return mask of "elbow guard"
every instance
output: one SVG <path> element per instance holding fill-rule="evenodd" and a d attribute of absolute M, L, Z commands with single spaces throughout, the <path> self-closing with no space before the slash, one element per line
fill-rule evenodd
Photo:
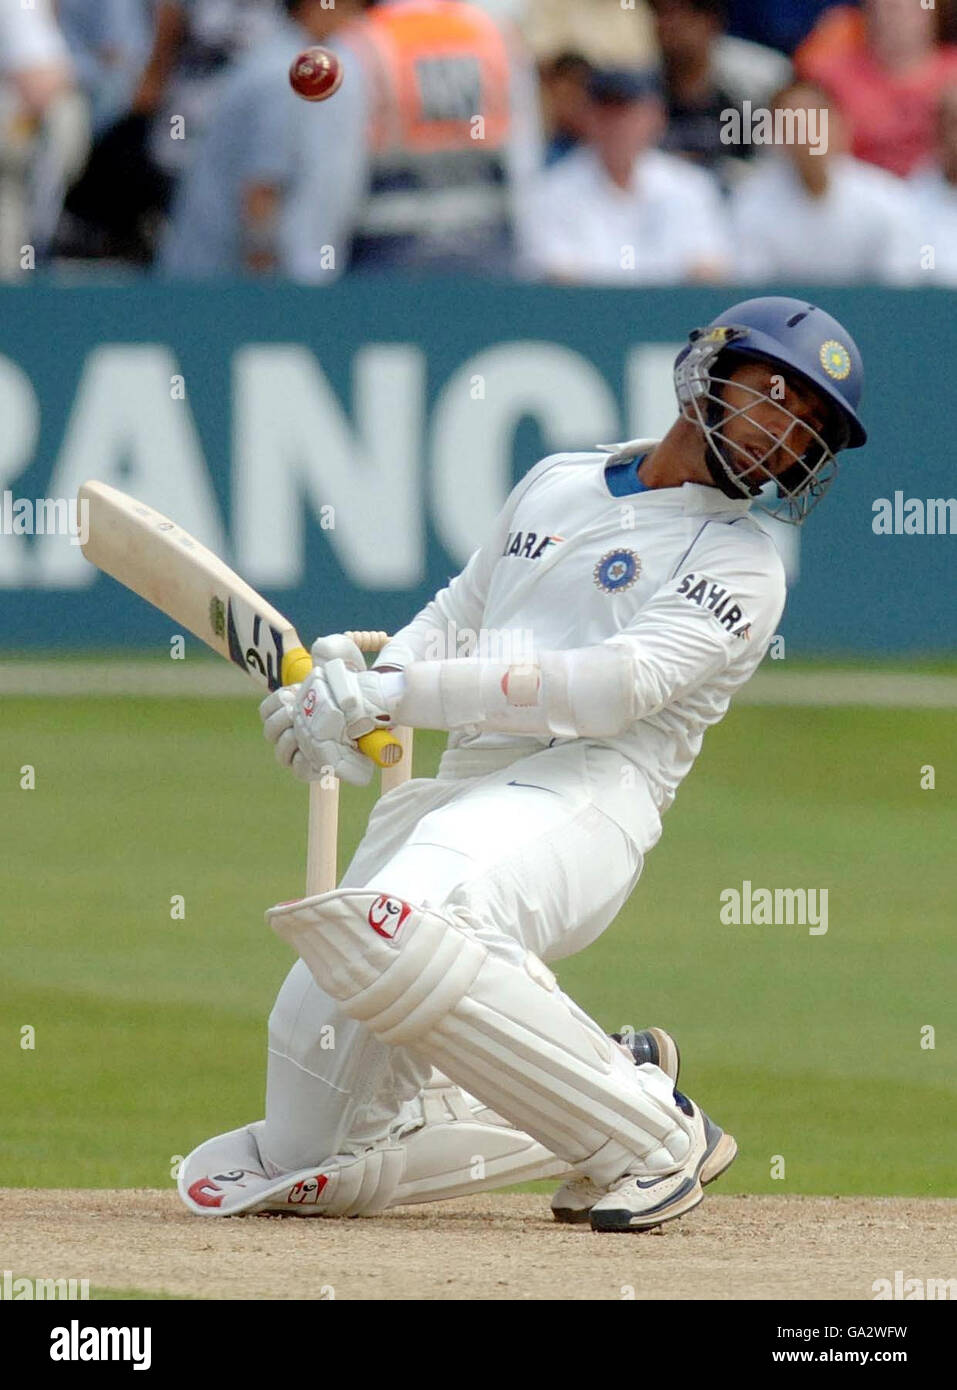
<path fill-rule="evenodd" d="M 637 718 L 637 696 L 632 654 L 624 646 L 603 644 L 579 649 L 538 653 L 533 663 L 514 663 L 478 658 L 415 662 L 404 671 L 404 689 L 393 712 L 397 722 L 417 727 L 562 737 L 609 737 L 620 733 Z"/>

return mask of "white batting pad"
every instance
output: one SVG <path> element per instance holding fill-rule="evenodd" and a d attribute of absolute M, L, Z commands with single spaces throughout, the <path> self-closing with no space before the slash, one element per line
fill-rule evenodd
<path fill-rule="evenodd" d="M 276 1175 L 265 1170 L 258 1144 L 264 1125 L 262 1121 L 212 1138 L 194 1150 L 183 1162 L 178 1181 L 179 1195 L 191 1213 L 206 1217 L 236 1216 L 266 1211 L 298 1216 L 349 1216 L 378 1214 L 392 1202 L 404 1169 L 405 1155 L 401 1145 L 385 1142 L 356 1155 L 340 1155 L 298 1171 Z"/>
<path fill-rule="evenodd" d="M 270 925 L 299 952 L 321 987 L 339 1001 L 344 1013 L 363 1022 L 381 1041 L 412 1047 L 458 1084 L 559 1157 L 606 1185 L 636 1165 L 656 1174 L 675 1170 L 689 1151 L 691 1123 L 674 1103 L 669 1080 L 656 1068 L 637 1069 L 587 1016 L 569 1006 L 550 971 L 529 952 L 522 967 L 497 956 L 454 917 L 386 895 L 362 890 L 339 890 L 278 906 L 266 914 Z"/>
<path fill-rule="evenodd" d="M 523 1131 L 515 1129 L 476 1098 L 468 1095 L 439 1073 L 434 1072 L 421 1097 L 425 1125 L 397 1140 L 406 1154 L 405 1171 L 390 1206 L 435 1201 L 490 1190 L 507 1184 L 554 1177 L 568 1172 L 568 1165 Z"/>

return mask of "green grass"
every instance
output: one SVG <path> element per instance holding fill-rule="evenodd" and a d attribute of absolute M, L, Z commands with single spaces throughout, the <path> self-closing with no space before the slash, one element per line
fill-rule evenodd
<path fill-rule="evenodd" d="M 59 1303 L 68 1302 L 72 1310 L 77 1302 L 85 1301 L 193 1301 L 194 1295 L 180 1294 L 134 1288 L 115 1288 L 95 1285 L 90 1288 L 88 1300 L 54 1300 Z M 14 1279 L 24 1276 L 13 1275 Z"/>
<path fill-rule="evenodd" d="M 957 983 L 953 934 L 955 721 L 951 713 L 742 707 L 709 735 L 701 759 L 680 793 L 636 892 L 612 928 L 584 954 L 558 965 L 562 986 L 607 1028 L 659 1023 L 673 1030 L 682 1046 L 685 1084 L 738 1138 L 742 1156 L 722 1182 L 723 1191 L 956 1195 L 957 1181 L 950 1155 L 957 1087 L 952 1022 Z M 5 700 L 0 725 L 0 824 L 3 828 L 0 994 L 0 1186 L 166 1186 L 175 1160 L 204 1138 L 262 1114 L 266 1018 L 292 954 L 263 924 L 263 909 L 298 892 L 303 880 L 306 791 L 276 769 L 260 739 L 255 700 L 71 699 L 66 690 L 60 700 Z M 820 937 L 799 926 L 723 926 L 718 894 L 747 878 L 758 886 L 828 888 L 829 931 Z M 357 842 L 373 793 L 348 789 L 343 798 L 342 861 Z M 438 737 L 419 736 L 419 773 L 430 771 L 441 745 Z M 938 790 L 920 791 L 919 768 L 934 763 Z M 19 790 L 20 768 L 36 767 L 36 790 Z M 171 896 L 185 897 L 186 920 L 170 919 Z M 924 1024 L 937 1028 L 936 1049 L 919 1046 Z M 774 1154 L 785 1158 L 785 1180 L 769 1177 Z M 35 1050 L 20 1048 L 21 1028 L 36 1029 Z"/>

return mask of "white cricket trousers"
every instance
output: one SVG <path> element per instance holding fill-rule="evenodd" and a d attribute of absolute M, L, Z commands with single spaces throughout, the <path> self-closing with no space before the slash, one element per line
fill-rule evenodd
<path fill-rule="evenodd" d="M 445 754 L 437 779 L 413 779 L 378 799 L 365 834 L 339 886 L 367 888 L 435 908 L 447 905 L 463 909 L 484 945 L 519 964 L 526 949 L 549 962 L 580 952 L 609 926 L 636 885 L 646 853 L 661 835 L 659 815 L 643 782 L 627 788 L 629 833 L 613 817 L 622 803 L 622 784 L 635 769 L 608 746 L 577 740 L 535 752 L 478 776 L 473 770 L 490 765 L 488 755 L 460 750 Z M 265 1130 L 260 1142 L 263 1157 L 281 1171 L 297 1170 L 381 1138 L 417 1118 L 415 1100 L 431 1073 L 430 1063 L 407 1049 L 382 1044 L 360 1023 L 345 1016 L 299 960 L 286 978 L 270 1017 Z"/>

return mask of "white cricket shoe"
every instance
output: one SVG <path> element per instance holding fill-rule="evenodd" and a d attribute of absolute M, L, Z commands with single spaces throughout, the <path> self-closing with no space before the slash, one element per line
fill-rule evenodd
<path fill-rule="evenodd" d="M 636 1065 L 651 1064 L 658 1066 L 667 1074 L 674 1086 L 678 1082 L 680 1070 L 680 1053 L 674 1038 L 663 1029 L 651 1028 L 631 1034 L 625 1035 L 615 1033 L 611 1035 L 625 1053 L 633 1058 Z M 562 1223 L 575 1224 L 588 1222 L 591 1208 L 609 1191 L 584 1175 L 577 1175 L 568 1179 L 552 1197 L 551 1206 L 554 1219 Z"/>
<path fill-rule="evenodd" d="M 703 1186 L 718 1177 L 733 1161 L 737 1152 L 735 1140 L 720 1129 L 697 1105 L 676 1090 L 675 1097 L 678 1105 L 694 1122 L 692 1142 L 688 1157 L 682 1167 L 673 1173 L 657 1177 L 626 1174 L 590 1208 L 589 1218 L 592 1230 L 611 1232 L 646 1230 L 685 1214 L 703 1199 Z"/>

